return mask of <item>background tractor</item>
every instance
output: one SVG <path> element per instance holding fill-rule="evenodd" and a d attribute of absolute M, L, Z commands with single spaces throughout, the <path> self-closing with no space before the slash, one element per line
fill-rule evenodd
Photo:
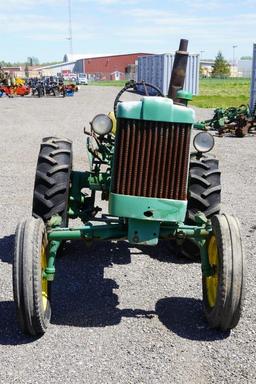
<path fill-rule="evenodd" d="M 220 108 L 215 109 L 212 119 L 207 120 L 194 124 L 194 129 L 205 130 L 212 130 L 217 131 L 219 136 L 222 136 L 227 133 L 235 135 L 237 137 L 243 137 L 248 134 L 253 134 L 256 130 L 256 104 L 251 112 L 248 105 L 240 105 L 238 108 L 234 107 L 230 107 L 226 109 Z"/>
<path fill-rule="evenodd" d="M 72 142 L 68 139 L 49 137 L 42 140 L 36 171 L 32 216 L 18 224 L 16 232 L 13 279 L 14 296 L 20 326 L 25 333 L 38 336 L 45 332 L 51 317 L 51 284 L 54 279 L 56 254 L 66 240 L 127 240 L 132 244 L 154 246 L 160 239 L 173 242 L 186 254 L 191 257 L 199 256 L 201 262 L 204 311 L 210 327 L 226 330 L 236 327 L 240 317 L 244 294 L 244 259 L 239 224 L 235 217 L 220 213 L 220 173 L 217 159 L 205 154 L 213 148 L 214 138 L 207 132 L 201 132 L 194 137 L 193 142 L 195 150 L 191 150 L 192 129 L 195 119 L 194 111 L 186 105 L 191 96 L 183 90 L 188 55 L 187 40 L 181 40 L 179 49 L 176 53 L 169 89 L 168 97 L 159 96 L 146 96 L 137 101 L 121 102 L 120 97 L 127 87 L 118 94 L 114 104 L 114 112 L 109 115 L 100 114 L 94 117 L 89 131 L 85 131 L 90 168 L 86 171 L 77 171 L 72 169 Z M 95 205 L 96 192 L 100 192 L 102 200 L 108 200 L 108 214 L 100 214 L 100 208 Z M 78 227 L 69 227 L 69 219 L 81 219 L 82 225 Z"/>

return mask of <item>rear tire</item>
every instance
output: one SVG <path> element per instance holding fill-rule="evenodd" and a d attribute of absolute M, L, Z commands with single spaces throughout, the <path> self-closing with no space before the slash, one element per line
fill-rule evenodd
<path fill-rule="evenodd" d="M 186 221 L 187 224 L 195 224 L 195 214 L 199 211 L 203 212 L 208 219 L 220 212 L 221 194 L 221 185 L 219 165 L 219 161 L 217 159 L 210 157 L 204 156 L 199 159 L 191 159 L 190 163 L 189 178 L 189 193 L 187 214 Z"/>
<path fill-rule="evenodd" d="M 70 182 L 70 175 L 72 168 L 72 142 L 67 139 L 61 139 L 53 137 L 49 137 L 43 139 L 39 153 L 34 187 L 33 204 L 33 208 L 32 213 L 34 217 L 41 217 L 45 223 L 48 220 L 54 215 L 58 214 L 61 218 L 61 226 L 65 227 L 68 223 L 68 212 L 67 214 Z"/>
<path fill-rule="evenodd" d="M 204 155 L 200 159 L 192 158 L 190 162 L 189 176 L 187 216 L 186 214 L 185 224 L 192 225 L 196 225 L 195 216 L 198 211 L 203 212 L 208 220 L 214 215 L 219 214 L 221 201 L 221 173 L 219 169 L 219 161 L 215 158 Z M 182 254 L 191 260 L 196 261 L 200 261 L 200 250 L 196 243 L 191 239 L 186 239 L 183 244 L 182 249 Z"/>

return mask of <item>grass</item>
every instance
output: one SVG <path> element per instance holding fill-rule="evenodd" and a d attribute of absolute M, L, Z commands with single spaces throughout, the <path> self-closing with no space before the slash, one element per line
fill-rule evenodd
<path fill-rule="evenodd" d="M 200 96 L 194 96 L 192 101 L 190 104 L 198 107 L 207 108 L 214 108 L 221 107 L 225 108 L 233 106 L 236 107 L 242 104 L 249 104 L 250 84 L 250 79 L 238 78 L 229 78 L 227 79 L 201 79 L 199 87 L 200 91 Z"/>
<path fill-rule="evenodd" d="M 190 102 L 191 105 L 203 108 L 214 108 L 221 107 L 225 108 L 233 106 L 236 107 L 240 106 L 242 104 L 249 104 L 250 84 L 250 79 L 238 78 L 216 79 L 210 79 L 200 79 L 199 90 L 200 88 L 200 96 L 194 96 L 192 102 Z M 102 86 L 112 86 L 123 87 L 127 80 L 121 80 L 117 81 L 95 81 L 89 82 L 89 85 Z"/>
<path fill-rule="evenodd" d="M 112 86 L 123 87 L 127 81 L 128 80 L 117 80 L 109 81 L 102 80 L 98 81 L 90 81 L 88 85 L 101 86 Z"/>

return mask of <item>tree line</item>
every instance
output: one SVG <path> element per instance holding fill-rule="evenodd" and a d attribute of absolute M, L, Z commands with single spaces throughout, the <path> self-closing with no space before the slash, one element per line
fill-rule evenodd
<path fill-rule="evenodd" d="M 19 62 L 9 62 L 4 60 L 0 60 L 0 66 L 3 67 L 17 67 L 29 65 L 31 66 L 35 65 L 39 65 L 43 66 L 56 64 L 61 63 L 61 61 L 57 61 L 45 62 L 40 63 L 39 59 L 36 57 L 35 57 L 31 56 L 33 57 L 28 57 L 26 61 L 24 63 L 23 61 Z"/>

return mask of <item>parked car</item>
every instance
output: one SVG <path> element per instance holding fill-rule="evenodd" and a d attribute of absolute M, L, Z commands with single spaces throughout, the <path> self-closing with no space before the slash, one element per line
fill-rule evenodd
<path fill-rule="evenodd" d="M 78 74 L 77 80 L 77 84 L 80 85 L 88 85 L 88 79 L 87 74 L 83 73 L 79 73 L 81 74 Z"/>

